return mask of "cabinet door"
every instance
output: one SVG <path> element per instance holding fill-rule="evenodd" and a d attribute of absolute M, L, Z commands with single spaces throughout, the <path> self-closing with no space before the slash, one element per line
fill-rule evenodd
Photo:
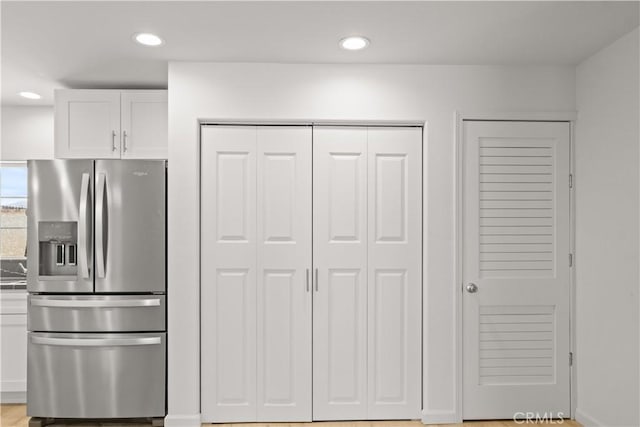
<path fill-rule="evenodd" d="M 314 301 L 313 420 L 367 419 L 367 205 L 367 129 L 354 127 L 314 127 L 313 217 L 314 227 Z"/>
<path fill-rule="evenodd" d="M 311 259 L 311 127 L 266 126 L 257 128 L 257 322 L 258 326 L 257 337 L 257 421 L 311 421 L 311 322 L 312 318 L 310 273 Z"/>
<path fill-rule="evenodd" d="M 202 128 L 201 153 L 201 394 L 202 422 L 247 422 L 256 420 L 256 164 L 256 127 L 244 126 L 211 126 Z"/>
<path fill-rule="evenodd" d="M 378 127 L 368 129 L 368 357 L 368 419 L 414 419 L 420 417 L 421 375 L 421 265 L 422 227 L 421 154 L 422 128 L 390 128 Z"/>
<path fill-rule="evenodd" d="M 120 91 L 114 90 L 58 90 L 55 95 L 55 154 L 57 158 L 120 158 Z"/>
<path fill-rule="evenodd" d="M 144 91 L 123 91 L 121 97 L 122 143 L 122 158 L 143 159 L 166 159 L 168 146 L 167 130 L 168 126 L 168 117 L 167 90 L 146 90 Z"/>
<path fill-rule="evenodd" d="M 5 290 L 0 293 L 0 350 L 2 354 L 0 361 L 0 403 L 26 403 L 27 377 L 27 311 L 26 292 Z"/>

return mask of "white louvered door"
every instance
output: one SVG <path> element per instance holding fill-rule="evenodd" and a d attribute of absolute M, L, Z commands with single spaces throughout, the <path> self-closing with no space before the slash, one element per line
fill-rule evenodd
<path fill-rule="evenodd" d="M 201 219 L 202 235 L 201 288 L 202 310 L 202 417 L 205 422 L 311 421 L 311 249 L 311 128 L 307 126 L 211 126 L 202 128 L 202 214 Z"/>
<path fill-rule="evenodd" d="M 464 419 L 512 419 L 517 412 L 533 412 L 541 416 L 568 417 L 570 413 L 569 320 L 570 284 L 569 250 L 570 204 L 569 192 L 570 154 L 570 125 L 565 122 L 512 122 L 464 121 L 463 222 L 463 413 Z"/>

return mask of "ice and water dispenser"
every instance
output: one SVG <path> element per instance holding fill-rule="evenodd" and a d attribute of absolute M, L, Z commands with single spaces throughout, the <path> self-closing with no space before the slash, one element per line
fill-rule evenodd
<path fill-rule="evenodd" d="M 61 222 L 63 221 L 50 222 L 40 221 L 38 225 L 39 255 L 39 276 L 43 277 L 68 276 L 76 276 L 77 272 L 77 222 Z"/>

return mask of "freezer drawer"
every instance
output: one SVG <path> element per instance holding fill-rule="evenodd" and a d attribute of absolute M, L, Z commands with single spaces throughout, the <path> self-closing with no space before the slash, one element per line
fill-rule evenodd
<path fill-rule="evenodd" d="M 79 334 L 37 333 L 31 332 L 28 339 L 27 400 L 27 415 L 34 417 L 71 418 L 136 418 L 165 416 L 165 368 L 166 338 L 164 333 L 108 334 Z"/>
<path fill-rule="evenodd" d="M 165 331 L 165 295 L 160 295 L 28 295 L 28 331 L 82 332 L 118 332 L 141 331 Z"/>

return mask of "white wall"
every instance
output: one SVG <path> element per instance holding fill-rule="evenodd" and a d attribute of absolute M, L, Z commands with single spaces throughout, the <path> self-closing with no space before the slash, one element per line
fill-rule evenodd
<path fill-rule="evenodd" d="M 353 120 L 428 120 L 428 139 L 425 189 L 428 200 L 426 237 L 428 241 L 425 296 L 425 326 L 424 419 L 435 422 L 453 422 L 460 418 L 460 407 L 456 405 L 457 382 L 455 357 L 454 252 L 454 111 L 473 112 L 498 112 L 573 111 L 575 107 L 574 69 L 569 67 L 404 66 L 400 65 L 326 65 L 169 63 L 169 273 L 168 426 L 199 425 L 199 371 L 198 184 L 198 119 Z"/>
<path fill-rule="evenodd" d="M 638 28 L 577 66 L 577 97 L 578 119 L 576 125 L 576 217 L 577 319 L 577 417 L 585 426 L 640 426 L 639 405 L 639 314 L 639 191 L 640 99 L 639 72 L 640 33 Z"/>
<path fill-rule="evenodd" d="M 54 130 L 53 126 L 54 120 L 53 107 L 3 106 L 1 112 L 1 129 L 0 160 L 53 159 L 53 146 Z"/>

